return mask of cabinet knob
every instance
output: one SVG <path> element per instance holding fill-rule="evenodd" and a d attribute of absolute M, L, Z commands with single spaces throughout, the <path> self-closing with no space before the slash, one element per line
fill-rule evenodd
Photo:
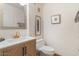
<path fill-rule="evenodd" d="M 23 55 L 24 57 L 27 53 L 27 47 L 23 47 Z"/>

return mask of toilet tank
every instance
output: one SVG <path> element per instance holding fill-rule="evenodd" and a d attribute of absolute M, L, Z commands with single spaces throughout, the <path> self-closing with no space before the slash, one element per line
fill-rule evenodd
<path fill-rule="evenodd" d="M 40 39 L 36 40 L 36 48 L 38 49 L 43 46 L 45 45 L 45 41 L 43 39 Z"/>

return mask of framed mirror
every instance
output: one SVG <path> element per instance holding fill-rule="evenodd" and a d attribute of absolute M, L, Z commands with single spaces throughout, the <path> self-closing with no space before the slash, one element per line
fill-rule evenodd
<path fill-rule="evenodd" d="M 26 29 L 26 8 L 25 7 L 27 6 L 23 6 L 18 3 L 0 3 L 0 28 L 3 29 Z"/>

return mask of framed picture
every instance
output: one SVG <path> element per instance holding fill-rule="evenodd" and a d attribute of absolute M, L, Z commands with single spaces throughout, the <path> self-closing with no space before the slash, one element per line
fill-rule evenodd
<path fill-rule="evenodd" d="M 60 24 L 61 22 L 61 15 L 54 15 L 50 18 L 52 18 L 51 21 L 52 24 Z"/>
<path fill-rule="evenodd" d="M 35 17 L 35 34 L 36 36 L 41 34 L 41 17 L 37 15 Z"/>
<path fill-rule="evenodd" d="M 75 17 L 75 23 L 79 22 L 79 11 L 78 11 Z"/>

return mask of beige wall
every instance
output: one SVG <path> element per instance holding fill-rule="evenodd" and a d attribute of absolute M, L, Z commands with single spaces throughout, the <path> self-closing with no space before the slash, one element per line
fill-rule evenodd
<path fill-rule="evenodd" d="M 36 36 L 38 38 L 42 38 L 42 34 L 43 28 L 42 27 L 43 27 L 42 23 L 43 25 L 42 20 L 42 5 L 40 4 L 30 3 L 29 6 L 29 32 L 31 36 L 35 36 L 35 19 L 35 15 L 41 16 L 41 34 L 40 36 Z M 37 8 L 40 8 L 41 9 L 39 13 L 37 10 Z"/>
<path fill-rule="evenodd" d="M 61 4 L 52 3 L 54 4 L 49 3 L 51 4 L 44 4 L 43 13 L 44 27 L 44 40 L 47 41 L 48 45 L 53 47 L 55 50 L 59 51 L 61 55 L 79 55 L 79 50 L 78 52 L 79 48 L 79 23 L 76 23 L 74 22 L 75 16 L 77 12 L 78 10 L 79 12 L 79 4 L 72 4 L 74 3 L 70 4 L 63 4 L 65 3 Z M 51 24 L 51 16 L 53 15 L 57 15 L 55 14 L 60 14 L 61 16 L 61 24 Z"/>

